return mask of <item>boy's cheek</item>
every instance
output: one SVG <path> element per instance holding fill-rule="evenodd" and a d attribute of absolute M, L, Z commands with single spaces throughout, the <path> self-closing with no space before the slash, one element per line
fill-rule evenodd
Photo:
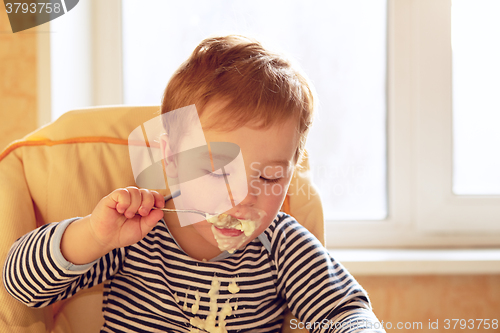
<path fill-rule="evenodd" d="M 281 181 L 277 183 L 264 183 L 261 188 L 261 194 L 267 199 L 265 200 L 270 200 L 275 201 L 279 203 L 283 200 L 287 193 L 289 187 L 290 181 L 291 180 L 287 180 L 285 181 Z"/>
<path fill-rule="evenodd" d="M 231 204 L 228 193 L 227 187 L 223 180 L 217 180 L 205 175 L 205 176 L 180 184 L 181 195 L 186 209 L 193 208 L 205 211 L 210 213 L 221 212 L 225 211 L 231 208 Z"/>
<path fill-rule="evenodd" d="M 259 208 L 265 211 L 266 215 L 264 219 L 263 225 L 265 225 L 262 231 L 266 229 L 272 222 L 278 213 L 282 205 L 286 192 L 282 195 L 278 195 L 262 196 L 259 200 Z"/>

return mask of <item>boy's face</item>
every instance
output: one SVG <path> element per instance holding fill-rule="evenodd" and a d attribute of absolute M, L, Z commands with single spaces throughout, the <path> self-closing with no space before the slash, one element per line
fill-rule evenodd
<path fill-rule="evenodd" d="M 245 126 L 232 131 L 204 130 L 203 134 L 207 143 L 228 142 L 239 146 L 241 153 L 240 157 L 225 165 L 223 170 L 211 170 L 201 152 L 199 158 L 193 158 L 192 153 L 187 160 L 180 153 L 176 164 L 170 163 L 170 172 L 179 178 L 192 178 L 192 173 L 198 173 L 205 176 L 203 181 L 197 181 L 179 182 L 179 188 L 182 195 L 176 200 L 181 199 L 183 208 L 193 208 L 213 213 L 225 213 L 239 219 L 259 218 L 254 232 L 247 237 L 241 232 L 219 228 L 212 228 L 212 224 L 205 220 L 191 225 L 195 231 L 213 246 L 219 247 L 213 233 L 229 241 L 233 241 L 240 248 L 246 245 L 265 230 L 273 220 L 278 212 L 284 200 L 295 166 L 294 160 L 298 139 L 298 134 L 296 130 L 296 121 L 291 120 L 283 124 L 277 125 L 264 129 L 255 129 Z M 207 123 L 207 119 L 215 116 L 219 103 L 213 103 L 207 106 L 200 119 L 202 126 Z M 189 136 L 199 134 L 186 133 L 185 137 L 179 143 L 178 151 L 182 152 L 190 149 L 194 139 Z M 215 152 L 212 147 L 212 159 L 225 158 L 223 152 Z M 215 212 L 213 207 L 225 207 L 222 211 L 217 208 Z"/>

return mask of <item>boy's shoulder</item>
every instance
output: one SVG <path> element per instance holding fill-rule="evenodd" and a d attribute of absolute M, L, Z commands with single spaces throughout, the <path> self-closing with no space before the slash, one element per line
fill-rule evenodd
<path fill-rule="evenodd" d="M 294 239 L 299 238 L 304 240 L 307 239 L 316 239 L 316 237 L 304 227 L 292 216 L 283 212 L 279 212 L 276 217 L 270 225 L 264 232 L 271 243 L 277 243 L 289 241 L 290 239 Z"/>
<path fill-rule="evenodd" d="M 283 228 L 292 227 L 292 228 L 297 225 L 301 226 L 300 225 L 296 219 L 292 216 L 284 212 L 279 212 L 273 221 L 270 225 L 268 229 L 269 229 L 273 232 L 280 230 Z"/>
<path fill-rule="evenodd" d="M 297 259 L 297 253 L 302 259 L 311 258 L 319 255 L 328 256 L 324 248 L 318 239 L 297 221 L 293 216 L 280 212 L 276 217 L 271 224 L 258 238 L 264 247 L 268 250 L 271 260 L 276 263 L 281 263 Z"/>

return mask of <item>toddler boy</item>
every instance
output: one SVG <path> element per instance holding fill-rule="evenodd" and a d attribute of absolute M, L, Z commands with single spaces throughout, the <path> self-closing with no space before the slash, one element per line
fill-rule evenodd
<path fill-rule="evenodd" d="M 280 212 L 295 166 L 302 156 L 307 133 L 312 121 L 314 104 L 311 86 L 302 74 L 284 58 L 269 51 L 256 41 L 240 36 L 207 38 L 200 43 L 186 62 L 176 71 L 166 87 L 160 111 L 165 114 L 186 106 L 195 105 L 203 131 L 202 135 L 209 148 L 210 168 L 200 155 L 184 155 L 199 132 L 178 133 L 174 122 L 165 122 L 165 133 L 160 140 L 166 177 L 177 181 L 184 208 L 195 208 L 212 213 L 225 213 L 221 219 L 211 217 L 181 224 L 178 216 L 155 208 L 175 208 L 172 200 L 167 201 L 155 191 L 134 187 L 115 190 L 101 200 L 89 216 L 45 225 L 22 237 L 13 245 L 3 270 L 5 287 L 15 298 L 29 306 L 42 307 L 71 296 L 80 290 L 104 282 L 103 309 L 105 323 L 101 332 L 237 332 L 280 332 L 283 321 L 283 312 L 288 307 L 304 327 L 313 332 L 359 332 L 377 322 L 365 292 L 347 271 L 329 255 L 316 238 L 291 217 Z M 241 163 L 231 163 L 232 157 L 214 149 L 213 143 L 229 143 L 239 147 L 242 158 Z M 193 171 L 204 177 L 203 185 L 193 180 Z M 213 167 L 217 159 L 228 159 L 223 168 Z M 212 190 L 222 184 L 231 185 L 226 192 Z"/>

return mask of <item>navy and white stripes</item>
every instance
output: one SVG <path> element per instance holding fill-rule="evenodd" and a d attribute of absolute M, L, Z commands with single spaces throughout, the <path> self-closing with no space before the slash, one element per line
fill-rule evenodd
<path fill-rule="evenodd" d="M 315 237 L 288 215 L 280 213 L 260 237 L 268 240 L 270 244 L 269 252 L 258 237 L 243 249 L 214 261 L 202 262 L 191 258 L 180 249 L 161 220 L 142 241 L 128 247 L 114 250 L 103 257 L 88 265 L 75 266 L 65 260 L 60 253 L 60 237 L 71 220 L 45 225 L 22 237 L 13 245 L 4 267 L 4 286 L 15 298 L 31 307 L 42 307 L 72 296 L 81 289 L 91 287 L 104 281 L 103 308 L 105 324 L 101 332 L 188 332 L 193 328 L 190 324 L 190 319 L 196 316 L 204 320 L 210 313 L 210 298 L 208 294 L 214 275 L 221 282 L 217 303 L 220 310 L 226 301 L 232 308 L 232 314 L 225 319 L 227 331 L 280 332 L 284 310 L 287 306 L 301 322 L 319 323 L 327 321 L 340 323 L 354 320 L 375 322 L 366 293 L 346 270 L 330 256 Z M 332 326 L 316 325 L 314 332 L 357 332 L 362 330 L 339 325 L 337 330 Z M 193 315 L 191 308 L 195 302 L 196 290 L 200 296 L 198 313 Z M 240 291 L 235 294 L 229 293 L 228 286 L 235 279 Z"/>

